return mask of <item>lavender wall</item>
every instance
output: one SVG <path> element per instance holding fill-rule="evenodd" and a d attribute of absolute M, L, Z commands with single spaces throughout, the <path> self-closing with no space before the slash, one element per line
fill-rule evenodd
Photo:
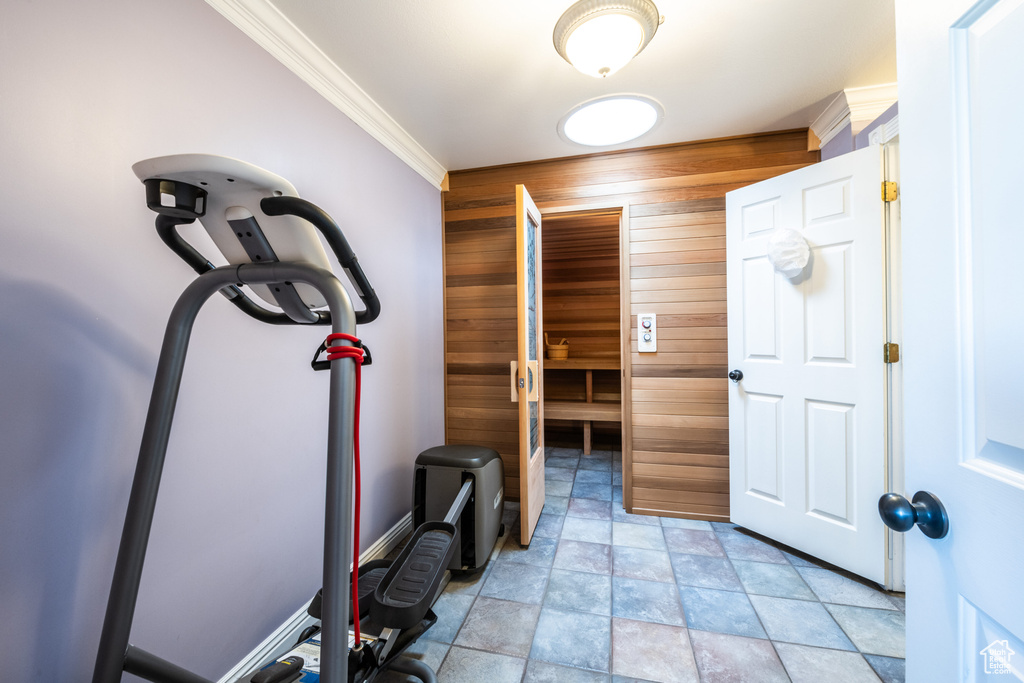
<path fill-rule="evenodd" d="M 6 649 L 5 681 L 89 681 L 163 328 L 172 303 L 193 275 L 158 239 L 130 164 L 147 157 L 184 152 L 216 153 L 244 159 L 284 176 L 341 224 L 384 303 L 379 321 L 361 330 L 376 360 L 364 373 L 364 548 L 408 512 L 413 459 L 420 450 L 443 441 L 440 193 L 270 57 L 202 1 L 112 0 L 95 2 L 6 2 L 0 29 L 0 311 L 0 637 Z M 201 314 L 192 340 L 131 641 L 216 679 L 309 598 L 320 584 L 327 377 L 307 365 L 324 330 L 269 327 L 249 320 L 216 296 Z"/>
<path fill-rule="evenodd" d="M 845 154 L 854 150 L 853 143 L 852 125 L 848 124 L 827 143 L 821 147 L 821 161 L 836 157 Z"/>

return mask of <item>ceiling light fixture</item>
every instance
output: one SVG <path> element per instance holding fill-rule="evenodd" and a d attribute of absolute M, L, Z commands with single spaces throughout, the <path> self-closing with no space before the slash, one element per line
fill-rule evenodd
<path fill-rule="evenodd" d="M 556 24 L 553 35 L 554 48 L 567 61 L 580 71 L 593 77 L 602 78 L 616 72 L 647 46 L 657 30 L 660 20 L 657 8 L 651 0 L 579 0 L 564 13 Z"/>
<path fill-rule="evenodd" d="M 652 130 L 663 118 L 664 110 L 661 104 L 652 98 L 635 94 L 617 94 L 598 98 L 579 104 L 562 117 L 558 124 L 558 133 L 565 140 L 585 146 L 610 146 L 634 140 Z"/>

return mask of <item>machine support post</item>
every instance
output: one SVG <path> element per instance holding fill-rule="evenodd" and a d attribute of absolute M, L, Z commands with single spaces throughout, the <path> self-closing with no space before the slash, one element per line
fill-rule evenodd
<path fill-rule="evenodd" d="M 350 299 L 338 279 L 328 270 L 304 263 L 281 262 L 220 267 L 202 274 L 186 288 L 174 306 L 166 328 L 114 572 L 93 677 L 93 683 L 118 683 L 130 656 L 129 639 L 162 471 L 191 332 L 199 310 L 214 293 L 231 284 L 267 284 L 279 282 L 303 282 L 321 291 L 331 312 L 333 332 L 355 333 L 355 316 Z M 354 423 L 354 367 L 347 363 L 334 363 L 331 368 L 325 533 L 322 660 L 322 683 L 347 683 L 347 630 L 349 603 L 347 583 L 352 551 L 352 523 L 353 445 L 346 428 Z M 165 670 L 158 657 L 145 658 L 146 675 L 157 682 L 162 674 L 174 675 L 175 671 Z"/>

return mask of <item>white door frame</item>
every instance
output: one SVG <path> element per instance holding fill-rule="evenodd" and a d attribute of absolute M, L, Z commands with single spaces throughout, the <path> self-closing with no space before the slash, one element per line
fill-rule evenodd
<path fill-rule="evenodd" d="M 902 347 L 902 289 L 900 211 L 899 197 L 897 192 L 897 199 L 886 204 L 886 263 L 885 267 L 886 287 L 886 338 Z M 886 393 L 887 491 L 904 491 L 903 404 L 902 363 L 896 362 L 889 365 L 887 369 Z M 904 535 L 887 528 L 886 533 L 886 569 L 884 587 L 889 590 L 901 592 L 905 591 L 905 574 Z M 899 183 L 899 146 L 898 137 L 884 141 L 885 180 Z"/>

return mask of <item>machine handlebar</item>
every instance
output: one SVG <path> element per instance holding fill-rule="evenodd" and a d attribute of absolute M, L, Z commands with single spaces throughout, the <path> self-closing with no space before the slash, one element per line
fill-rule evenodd
<path fill-rule="evenodd" d="M 327 213 L 312 203 L 299 197 L 283 196 L 262 198 L 260 205 L 263 212 L 269 216 L 291 215 L 301 218 L 309 222 L 321 232 L 338 259 L 340 264 L 364 305 L 366 310 L 356 312 L 356 324 L 366 324 L 376 319 L 380 312 L 380 302 L 373 288 L 358 262 L 357 258 L 339 227 Z"/>

